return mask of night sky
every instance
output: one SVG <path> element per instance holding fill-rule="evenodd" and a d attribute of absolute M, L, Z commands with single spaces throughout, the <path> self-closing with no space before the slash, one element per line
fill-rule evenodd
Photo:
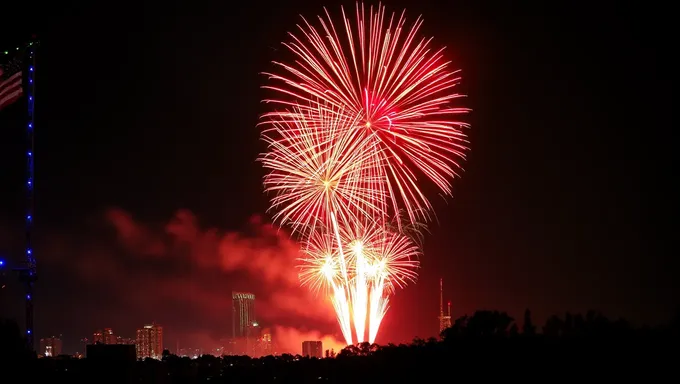
<path fill-rule="evenodd" d="M 66 352 L 82 350 L 77 341 L 106 326 L 127 337 L 145 323 L 158 322 L 166 327 L 166 347 L 187 346 L 208 348 L 231 331 L 231 290 L 254 291 L 260 323 L 277 329 L 280 342 L 297 349 L 301 338 L 340 334 L 331 309 L 298 287 L 293 259 L 297 249 L 286 233 L 271 227 L 267 196 L 262 193 L 263 170 L 254 160 L 264 148 L 255 125 L 264 109 L 261 71 L 271 70 L 270 61 L 280 57 L 287 31 L 295 29 L 299 13 L 311 17 L 322 12 L 322 4 L 338 15 L 338 3 L 291 1 L 272 7 L 265 2 L 181 2 L 153 2 L 60 4 L 31 11 L 33 3 L 3 4 L 0 27 L 0 51 L 37 33 L 42 43 L 37 70 L 36 179 L 36 252 L 40 278 L 36 290 L 36 337 L 63 334 Z M 678 266 L 670 240 L 675 169 L 671 129 L 670 24 L 662 20 L 668 10 L 568 2 L 564 6 L 500 5 L 490 2 L 389 1 L 387 9 L 399 11 L 406 6 L 409 19 L 424 15 L 423 34 L 435 36 L 434 46 L 445 46 L 453 67 L 463 69 L 459 91 L 468 95 L 471 149 L 462 179 L 455 180 L 454 199 L 433 198 L 438 220 L 426 235 L 419 282 L 396 294 L 377 340 L 380 344 L 436 335 L 438 324 L 438 277 L 445 278 L 445 297 L 451 300 L 454 318 L 484 308 L 506 310 L 519 319 L 527 306 L 541 322 L 550 314 L 595 309 L 639 323 L 664 323 L 677 306 Z M 22 255 L 24 178 L 23 101 L 0 112 L 0 255 L 16 264 Z M 3 314 L 23 320 L 20 288 L 10 273 L 0 294 Z"/>

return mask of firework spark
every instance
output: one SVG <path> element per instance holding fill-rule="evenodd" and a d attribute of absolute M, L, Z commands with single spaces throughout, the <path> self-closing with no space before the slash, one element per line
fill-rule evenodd
<path fill-rule="evenodd" d="M 468 148 L 466 137 L 462 131 L 467 125 L 455 118 L 468 110 L 452 105 L 461 96 L 453 91 L 460 79 L 456 71 L 450 71 L 441 51 L 431 49 L 431 39 L 417 37 L 423 21 L 419 18 L 408 28 L 404 14 L 387 16 L 384 6 L 370 7 L 368 13 L 362 3 L 356 5 L 356 23 L 351 22 L 342 8 L 342 28 L 336 28 L 328 11 L 313 25 L 305 19 L 285 45 L 294 57 L 289 63 L 275 62 L 282 74 L 267 73 L 271 83 L 265 87 L 279 96 L 265 100 L 276 108 L 263 117 L 263 138 L 269 149 L 259 159 L 269 172 L 264 181 L 266 191 L 272 193 L 272 209 L 277 210 L 274 219 L 282 225 L 289 225 L 304 244 L 300 270 L 301 284 L 329 296 L 334 306 L 341 330 L 348 344 L 356 340 L 374 342 L 394 289 L 416 280 L 419 249 L 406 233 L 406 226 L 430 220 L 432 206 L 420 187 L 422 179 L 430 181 L 445 194 L 451 195 L 451 181 L 457 175 Z M 387 225 L 389 219 L 396 218 L 396 230 Z"/>
<path fill-rule="evenodd" d="M 459 81 L 458 71 L 448 70 L 449 63 L 443 59 L 443 49 L 435 50 L 431 48 L 431 39 L 417 38 L 423 20 L 418 18 L 411 28 L 407 28 L 405 14 L 386 16 L 385 6 L 371 7 L 367 15 L 363 5 L 356 4 L 356 24 L 352 24 L 342 8 L 344 34 L 340 34 L 327 10 L 325 18 L 318 16 L 318 28 L 306 20 L 298 26 L 299 34 L 290 34 L 291 41 L 284 44 L 295 57 L 294 64 L 275 62 L 283 74 L 266 73 L 273 84 L 265 87 L 285 97 L 265 100 L 288 109 L 295 108 L 309 109 L 311 115 L 330 107 L 333 112 L 349 116 L 345 124 L 335 133 L 362 141 L 370 138 L 373 145 L 382 149 L 373 153 L 376 158 L 371 162 L 381 165 L 372 169 L 372 175 L 383 178 L 391 202 L 392 214 L 397 214 L 403 208 L 411 221 L 429 220 L 431 205 L 420 188 L 416 171 L 422 173 L 446 194 L 451 195 L 451 179 L 456 176 L 467 149 L 467 140 L 461 129 L 468 125 L 454 118 L 468 109 L 453 107 L 451 102 L 463 96 L 452 91 Z M 298 120 L 298 114 L 274 112 L 264 116 L 271 122 Z"/>
<path fill-rule="evenodd" d="M 371 174 L 374 169 L 380 167 L 381 159 L 373 154 L 379 150 L 370 138 L 359 138 L 354 134 L 340 134 L 344 127 L 355 123 L 354 119 L 322 109 L 314 110 L 296 108 L 296 121 L 275 121 L 272 126 L 263 132 L 263 140 L 268 143 L 268 152 L 259 158 L 264 167 L 271 171 L 264 179 L 265 191 L 275 193 L 271 207 L 278 210 L 273 218 L 283 224 L 290 224 L 294 231 L 305 233 L 320 225 L 328 224 L 331 211 L 350 222 L 360 216 L 376 217 L 385 215 L 384 179 Z"/>
<path fill-rule="evenodd" d="M 420 254 L 419 247 L 407 236 L 401 233 L 391 231 L 377 222 L 367 223 L 355 222 L 350 225 L 340 227 L 338 233 L 340 241 L 335 241 L 335 231 L 316 231 L 309 238 L 303 248 L 304 255 L 301 259 L 300 274 L 301 282 L 315 291 L 321 291 L 330 295 L 335 306 L 343 308 L 343 299 L 348 299 L 355 331 L 359 342 L 366 340 L 365 326 L 368 322 L 368 341 L 374 341 L 382 319 L 388 308 L 389 296 L 396 288 L 400 288 L 417 279 L 418 258 Z M 340 254 L 344 252 L 344 258 L 347 268 L 343 271 Z M 347 323 L 339 311 L 338 321 Z M 335 293 L 339 291 L 344 292 L 340 298 Z M 349 327 L 349 323 L 341 327 Z"/>

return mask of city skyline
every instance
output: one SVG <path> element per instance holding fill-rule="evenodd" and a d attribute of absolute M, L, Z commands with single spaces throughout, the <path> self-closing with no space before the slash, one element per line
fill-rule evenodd
<path fill-rule="evenodd" d="M 178 341 L 173 345 L 165 345 L 164 348 L 181 356 L 198 356 L 205 353 L 218 356 L 224 354 L 232 354 L 231 348 L 235 348 L 234 330 L 232 326 L 231 334 L 223 336 L 209 345 L 197 346 L 190 340 Z M 271 330 L 276 324 L 269 324 L 263 326 L 255 321 L 245 328 L 244 335 L 247 344 L 240 346 L 247 355 L 254 356 L 266 352 L 276 352 L 275 334 Z M 92 338 L 79 338 L 83 347 L 68 352 L 72 354 L 82 354 L 85 350 L 84 346 L 88 344 L 136 344 L 136 337 L 129 338 L 115 332 L 113 327 L 105 327 L 93 331 Z M 238 315 L 238 309 L 242 307 L 249 312 L 242 318 L 246 321 L 251 318 L 256 319 L 255 306 L 255 295 L 244 291 L 233 291 L 232 296 L 232 321 L 237 320 L 234 324 L 239 324 L 241 319 Z M 449 326 L 451 322 L 451 301 L 447 302 L 448 310 L 448 315 L 443 318 Z M 440 277 L 439 286 L 440 304 L 443 304 L 443 279 Z M 441 333 L 442 319 L 440 311 L 437 317 Z M 283 353 L 296 353 L 294 348 L 287 348 Z M 154 326 L 147 324 L 141 329 Z M 336 345 L 326 349 L 335 349 Z M 59 340 L 64 337 L 60 334 Z M 258 348 L 259 353 L 253 349 Z M 252 339 L 248 345 L 248 339 Z"/>
<path fill-rule="evenodd" d="M 230 343 L 228 340 L 241 337 L 246 338 L 254 337 L 260 345 L 262 351 L 272 351 L 272 332 L 270 328 L 262 328 L 256 320 L 255 305 L 255 295 L 242 291 L 236 292 L 232 292 L 232 309 L 233 315 L 231 319 L 232 323 L 231 331 L 223 336 L 221 341 L 215 341 L 211 347 L 204 346 L 200 347 L 192 346 L 192 340 L 185 340 L 184 344 L 189 344 L 189 346 L 180 348 L 165 348 L 177 353 L 182 349 L 187 357 L 196 355 L 196 351 L 209 351 L 209 354 L 221 354 L 223 349 L 228 347 Z M 115 333 L 112 327 L 99 328 L 91 333 L 91 338 L 74 335 L 72 338 L 78 338 L 82 347 L 67 351 L 70 354 L 81 354 L 85 352 L 85 346 L 89 344 L 103 344 L 107 345 L 124 344 L 137 344 L 141 332 L 154 328 L 159 328 L 162 335 L 164 332 L 162 327 L 152 323 L 137 329 L 133 332 L 135 335 L 131 338 Z M 55 336 L 39 338 L 40 344 L 45 340 L 55 339 Z M 61 352 L 62 333 L 57 339 L 60 343 L 59 350 Z M 242 326 L 242 336 L 238 335 Z M 246 350 L 254 346 L 245 346 Z M 147 352 L 140 352 L 146 355 L 151 355 Z M 39 350 L 45 349 L 41 344 Z M 145 338 L 150 339 L 151 335 Z M 176 345 L 180 345 L 179 340 Z"/>

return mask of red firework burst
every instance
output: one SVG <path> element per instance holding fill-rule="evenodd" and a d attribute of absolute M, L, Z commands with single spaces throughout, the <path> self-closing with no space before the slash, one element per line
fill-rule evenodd
<path fill-rule="evenodd" d="M 453 105 L 454 101 L 463 96 L 453 91 L 460 79 L 457 71 L 448 70 L 450 63 L 443 58 L 443 49 L 431 49 L 431 39 L 419 38 L 418 33 L 423 21 L 419 17 L 409 29 L 403 12 L 398 18 L 394 12 L 387 18 L 384 6 L 371 7 L 367 15 L 364 5 L 356 4 L 356 22 L 352 24 L 342 9 L 343 28 L 337 30 L 327 10 L 325 18 L 318 17 L 318 27 L 305 20 L 298 26 L 299 34 L 290 33 L 291 41 L 284 44 L 297 59 L 291 64 L 275 62 L 283 74 L 267 74 L 274 84 L 265 86 L 284 97 L 265 100 L 293 111 L 287 113 L 275 112 L 265 115 L 266 121 L 283 123 L 287 120 L 300 120 L 297 111 L 306 110 L 305 117 L 308 121 L 321 110 L 345 115 L 345 120 L 352 121 L 335 132 L 340 135 L 352 135 L 355 140 L 368 141 L 381 150 L 375 151 L 373 163 L 379 165 L 370 170 L 370 177 L 379 177 L 385 180 L 384 191 L 390 198 L 391 214 L 397 214 L 403 208 L 411 221 L 428 220 L 431 205 L 419 186 L 418 171 L 429 179 L 447 195 L 451 195 L 451 180 L 455 177 L 467 150 L 466 135 L 461 131 L 467 124 L 457 120 L 456 116 L 469 110 Z M 323 126 L 320 115 L 315 126 Z"/>
<path fill-rule="evenodd" d="M 336 28 L 328 11 L 313 25 L 305 19 L 286 46 L 296 58 L 289 64 L 275 62 L 283 74 L 267 74 L 273 83 L 264 87 L 277 92 L 278 98 L 264 100 L 277 106 L 278 110 L 265 114 L 263 138 L 268 144 L 268 151 L 259 158 L 269 172 L 264 181 L 267 192 L 273 192 L 272 207 L 277 210 L 276 220 L 291 227 L 300 234 L 305 245 L 300 277 L 303 284 L 330 294 L 346 342 L 352 344 L 354 328 L 357 341 L 374 341 L 394 289 L 416 279 L 418 248 L 404 232 L 401 211 L 412 225 L 428 220 L 432 207 L 420 186 L 419 177 L 429 180 L 446 194 L 451 194 L 451 184 L 468 149 L 464 129 L 467 125 L 455 118 L 468 110 L 454 105 L 461 95 L 453 91 L 460 78 L 443 57 L 443 49 L 431 50 L 431 39 L 417 37 L 422 22 L 420 18 L 409 28 L 403 14 L 386 16 L 385 7 L 369 8 L 368 14 L 362 4 L 356 4 L 356 23 L 351 22 L 342 10 L 342 28 Z M 387 223 L 392 216 L 397 218 L 397 232 L 389 229 Z"/>

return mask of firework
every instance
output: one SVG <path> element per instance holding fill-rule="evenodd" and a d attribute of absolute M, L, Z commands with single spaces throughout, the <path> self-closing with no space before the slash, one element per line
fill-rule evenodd
<path fill-rule="evenodd" d="M 265 191 L 273 193 L 272 208 L 278 211 L 273 218 L 283 224 L 290 224 L 294 231 L 300 231 L 303 235 L 320 225 L 328 224 L 331 211 L 347 221 L 353 221 L 362 216 L 373 217 L 385 215 L 384 179 L 371 173 L 380 166 L 381 158 L 374 156 L 375 152 L 380 150 L 370 138 L 357 138 L 352 132 L 346 135 L 340 134 L 344 127 L 356 123 L 353 119 L 321 109 L 315 110 L 296 108 L 296 120 L 277 121 L 262 133 L 263 140 L 268 143 L 268 152 L 259 158 L 264 167 L 271 171 L 264 178 Z"/>
<path fill-rule="evenodd" d="M 366 8 L 357 3 L 355 24 L 351 22 L 342 8 L 342 28 L 336 28 L 328 11 L 313 25 L 305 19 L 285 46 L 295 58 L 288 63 L 274 62 L 281 74 L 267 74 L 271 82 L 265 87 L 279 96 L 265 100 L 276 108 L 263 116 L 263 136 L 269 148 L 259 159 L 269 172 L 264 181 L 266 191 L 271 193 L 275 221 L 292 228 L 304 245 L 300 268 L 301 283 L 331 298 L 346 343 L 352 344 L 354 329 L 357 342 L 374 341 L 394 290 L 416 280 L 419 249 L 406 232 L 406 227 L 430 220 L 432 206 L 421 189 L 422 180 L 428 180 L 445 194 L 451 195 L 451 181 L 457 174 L 467 149 L 467 140 L 462 131 L 467 125 L 455 118 L 468 110 L 452 105 L 461 96 L 453 91 L 459 79 L 456 71 L 449 70 L 441 50 L 431 49 L 431 40 L 417 37 L 422 21 L 420 17 L 408 28 L 404 14 L 387 16 L 383 6 Z M 395 229 L 387 225 L 391 218 L 396 218 Z"/>
<path fill-rule="evenodd" d="M 283 74 L 267 74 L 273 84 L 264 86 L 284 97 L 265 100 L 288 109 L 297 108 L 309 109 L 309 117 L 329 107 L 334 113 L 346 115 L 347 124 L 334 133 L 348 135 L 359 141 L 371 139 L 371 144 L 382 149 L 373 153 L 373 163 L 381 165 L 372 169 L 372 176 L 381 177 L 394 215 L 404 208 L 410 221 L 429 220 L 431 205 L 419 186 L 417 171 L 430 180 L 446 194 L 451 195 L 451 179 L 458 175 L 459 161 L 465 158 L 467 141 L 462 131 L 466 124 L 457 120 L 456 116 L 468 110 L 452 106 L 452 101 L 463 96 L 452 91 L 460 79 L 457 71 L 448 70 L 449 62 L 445 61 L 441 49 L 431 49 L 431 39 L 416 37 L 423 21 L 419 17 L 409 29 L 403 12 L 398 18 L 394 13 L 386 18 L 385 6 L 371 7 L 367 15 L 363 5 L 356 4 L 356 22 L 352 24 L 342 8 L 342 18 L 344 29 L 336 28 L 327 10 L 325 18 L 319 17 L 318 28 L 306 20 L 298 26 L 299 34 L 290 34 L 291 41 L 284 44 L 295 57 L 293 64 L 274 62 Z M 280 123 L 298 119 L 298 114 L 274 112 L 265 116 L 267 120 Z"/>
<path fill-rule="evenodd" d="M 338 233 L 340 240 L 336 242 L 336 234 L 334 230 L 313 232 L 303 248 L 304 257 L 300 259 L 300 276 L 302 284 L 308 286 L 314 291 L 319 291 L 330 295 L 346 339 L 349 332 L 351 338 L 351 322 L 353 322 L 359 343 L 365 340 L 365 326 L 368 322 L 368 341 L 374 341 L 382 319 L 388 308 L 389 296 L 396 289 L 416 280 L 417 275 L 419 248 L 409 237 L 401 233 L 391 231 L 379 223 L 374 221 L 369 223 L 354 222 L 350 225 L 338 227 Z M 343 272 L 340 254 L 343 253 L 346 267 Z M 351 308 L 351 317 L 349 312 L 345 313 L 344 307 Z"/>

